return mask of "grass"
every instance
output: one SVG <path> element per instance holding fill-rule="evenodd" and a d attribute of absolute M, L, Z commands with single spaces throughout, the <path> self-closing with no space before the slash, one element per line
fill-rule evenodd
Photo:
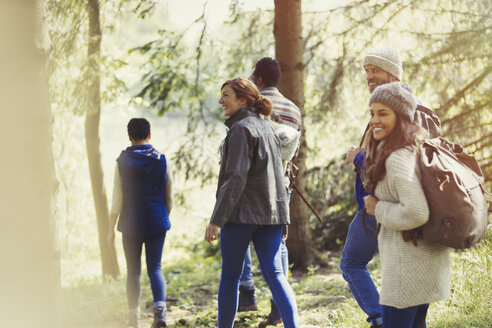
<path fill-rule="evenodd" d="M 171 216 L 172 228 L 166 237 L 163 258 L 163 269 L 167 284 L 168 309 L 167 314 L 168 327 L 174 328 L 183 327 L 217 327 L 217 295 L 220 276 L 220 258 L 217 242 L 210 245 L 203 241 L 203 234 L 214 204 L 215 186 L 206 186 L 201 193 L 187 193 L 187 203 L 192 204 L 191 208 L 176 207 Z M 104 279 L 100 277 L 101 272 L 97 244 L 97 234 L 95 222 L 91 221 L 92 215 L 81 210 L 73 212 L 74 217 L 61 227 L 62 245 L 62 310 L 63 327 L 78 328 L 124 328 L 126 321 L 125 262 L 119 233 L 116 241 L 118 260 L 122 274 L 119 279 Z M 431 304 L 428 317 L 428 328 L 487 328 L 492 326 L 492 228 L 489 227 L 488 236 L 479 244 L 470 250 L 452 253 L 452 290 L 450 299 Z M 335 253 L 320 254 L 327 263 L 327 267 L 312 266 L 304 273 L 294 272 L 289 279 L 296 295 L 301 326 L 305 328 L 320 327 L 369 328 L 365 315 L 357 305 L 341 275 L 339 268 L 339 254 Z M 235 328 L 250 328 L 261 327 L 269 311 L 270 293 L 264 281 L 260 276 L 257 260 L 253 256 L 253 267 L 259 308 L 257 312 L 237 313 Z M 142 274 L 141 317 L 142 327 L 150 327 L 152 320 L 152 298 L 148 279 L 145 270 Z M 376 284 L 380 285 L 380 263 L 377 256 L 369 267 Z"/>
<path fill-rule="evenodd" d="M 487 238 L 478 245 L 470 250 L 453 254 L 452 284 L 451 296 L 448 300 L 438 303 L 430 309 L 433 316 L 439 319 L 433 327 L 439 328 L 480 327 L 492 327 L 492 236 L 490 226 Z"/>
<path fill-rule="evenodd" d="M 208 245 L 201 240 L 201 233 L 205 227 L 205 220 L 200 224 L 194 224 L 192 230 L 188 224 L 184 230 L 166 242 L 163 268 L 167 283 L 168 309 L 168 327 L 217 327 L 217 295 L 220 276 L 220 260 L 217 244 Z M 452 252 L 452 290 L 450 299 L 431 304 L 428 317 L 428 328 L 475 328 L 492 326 L 492 234 L 490 228 L 487 238 L 474 248 L 463 252 Z M 365 314 L 358 307 L 341 275 L 338 265 L 340 260 L 336 254 L 327 259 L 328 264 L 325 268 L 312 267 L 305 273 L 294 272 L 289 279 L 296 295 L 302 327 L 368 327 Z M 117 279 L 102 279 L 96 276 L 83 279 L 78 276 L 63 288 L 64 308 L 63 317 L 66 327 L 105 328 L 124 327 L 126 320 L 126 298 L 124 277 Z M 259 308 L 257 312 L 238 313 L 234 327 L 238 328 L 255 327 L 264 327 L 262 323 L 268 314 L 270 293 L 263 279 L 259 277 L 257 262 L 253 258 Z M 144 272 L 142 276 L 142 295 L 141 299 L 142 327 L 150 327 L 152 320 L 152 300 L 148 278 Z M 377 285 L 380 275 L 380 264 L 377 257 L 369 266 Z"/>

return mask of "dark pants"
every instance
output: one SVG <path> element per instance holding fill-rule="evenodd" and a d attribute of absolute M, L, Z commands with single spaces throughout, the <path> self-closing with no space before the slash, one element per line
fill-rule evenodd
<path fill-rule="evenodd" d="M 166 296 L 166 289 L 164 277 L 161 268 L 161 260 L 166 233 L 153 236 L 133 236 L 123 235 L 123 244 L 127 266 L 127 291 L 128 305 L 129 309 L 133 309 L 137 308 L 139 304 L 140 289 L 141 259 L 142 245 L 145 244 L 146 260 L 147 269 L 153 296 L 154 304 L 159 302 L 165 304 Z"/>
<path fill-rule="evenodd" d="M 429 304 L 424 304 L 416 306 L 400 309 L 388 306 L 382 306 L 383 314 L 383 328 L 426 328 L 426 316 Z"/>

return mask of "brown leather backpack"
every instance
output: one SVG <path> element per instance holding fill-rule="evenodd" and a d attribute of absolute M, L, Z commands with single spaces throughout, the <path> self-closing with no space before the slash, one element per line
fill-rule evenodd
<path fill-rule="evenodd" d="M 452 248 L 463 249 L 471 247 L 482 239 L 487 229 L 487 208 L 486 193 L 483 175 L 476 159 L 471 155 L 465 152 L 462 146 L 448 141 L 442 138 L 432 138 L 424 141 L 420 147 L 419 162 L 421 174 L 421 182 L 428 204 L 430 212 L 429 221 L 421 227 L 402 233 L 406 241 L 412 240 L 416 246 L 418 238 L 429 241 L 435 241 Z"/>

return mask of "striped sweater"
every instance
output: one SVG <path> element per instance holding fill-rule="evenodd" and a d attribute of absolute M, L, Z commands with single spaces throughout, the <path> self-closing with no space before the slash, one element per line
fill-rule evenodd
<path fill-rule="evenodd" d="M 432 302 L 448 298 L 450 291 L 450 261 L 448 249 L 440 244 L 427 242 L 419 240 L 417 246 L 403 240 L 401 231 L 419 227 L 429 220 L 429 212 L 427 202 L 419 179 L 420 173 L 415 152 L 408 149 L 401 149 L 392 153 L 386 160 L 386 175 L 376 186 L 375 195 L 379 200 L 376 205 L 375 216 L 381 227 L 378 240 L 382 270 L 380 304 L 395 307 L 400 309 Z"/>
<path fill-rule="evenodd" d="M 268 87 L 261 90 L 260 94 L 265 97 L 272 101 L 274 113 L 280 116 L 283 121 L 282 123 L 295 129 L 299 132 L 302 120 L 301 117 L 301 113 L 298 107 L 291 101 L 285 97 L 280 93 L 276 87 Z"/>

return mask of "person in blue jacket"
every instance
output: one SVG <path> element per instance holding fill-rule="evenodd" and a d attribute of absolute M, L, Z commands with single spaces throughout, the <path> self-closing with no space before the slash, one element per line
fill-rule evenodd
<path fill-rule="evenodd" d="M 129 121 L 127 128 L 131 146 L 122 151 L 117 160 L 114 178 L 113 200 L 110 221 L 110 228 L 108 236 L 108 243 L 114 244 L 115 233 L 114 229 L 118 221 L 117 229 L 122 233 L 123 244 L 127 268 L 127 281 L 126 286 L 129 312 L 128 323 L 130 327 L 139 327 L 139 304 L 142 247 L 145 243 L 147 269 L 154 301 L 154 321 L 151 328 L 166 327 L 165 315 L 166 305 L 166 287 L 164 278 L 161 268 L 161 260 L 166 233 L 170 228 L 169 214 L 173 206 L 172 179 L 169 163 L 164 155 L 160 153 L 149 143 L 151 135 L 150 130 L 150 124 L 145 118 L 134 118 Z"/>

